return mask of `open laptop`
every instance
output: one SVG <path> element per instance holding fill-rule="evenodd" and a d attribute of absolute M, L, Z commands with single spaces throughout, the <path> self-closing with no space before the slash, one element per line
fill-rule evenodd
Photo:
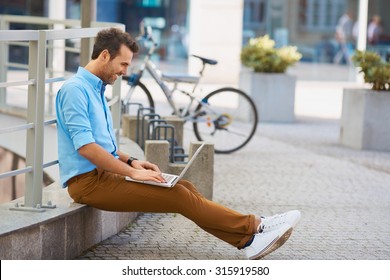
<path fill-rule="evenodd" d="M 193 155 L 189 162 L 187 163 L 185 167 L 179 175 L 170 174 L 166 173 L 162 173 L 162 175 L 166 181 L 166 183 L 160 183 L 152 181 L 141 181 L 133 179 L 130 177 L 126 176 L 125 179 L 129 181 L 141 183 L 158 186 L 170 188 L 174 186 L 177 182 L 181 180 L 187 171 L 195 160 L 195 159 L 198 155 L 203 147 L 204 147 L 205 143 L 203 143 L 196 151 Z"/>

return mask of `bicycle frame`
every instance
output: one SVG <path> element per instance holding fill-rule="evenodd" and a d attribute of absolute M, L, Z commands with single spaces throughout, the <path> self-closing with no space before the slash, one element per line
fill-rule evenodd
<path fill-rule="evenodd" d="M 174 114 L 186 122 L 191 122 L 196 138 L 200 141 L 209 141 L 214 143 L 216 153 L 229 153 L 237 150 L 246 145 L 255 133 L 258 116 L 256 108 L 250 97 L 244 92 L 238 89 L 230 87 L 225 87 L 219 88 L 201 96 L 195 93 L 202 77 L 206 64 L 213 65 L 217 64 L 216 60 L 206 58 L 195 55 L 192 55 L 202 61 L 202 65 L 198 76 L 184 75 L 172 75 L 162 73 L 158 68 L 151 60 L 151 58 L 157 46 L 153 39 L 151 30 L 145 29 L 146 33 L 142 33 L 142 39 L 152 44 L 146 46 L 147 53 L 140 66 L 138 71 L 134 71 L 130 76 L 123 77 L 131 87 L 123 101 L 123 105 L 129 105 L 130 101 L 135 89 L 138 88 L 144 92 L 143 96 L 148 99 L 148 104 L 154 104 L 153 95 L 141 81 L 144 71 L 147 71 L 163 92 Z M 240 106 L 241 99 L 248 110 L 248 125 L 242 125 L 239 107 L 233 111 L 227 107 L 221 106 L 224 100 L 237 101 L 237 106 Z M 178 105 L 178 100 L 172 96 L 177 91 L 189 98 L 188 103 Z M 187 84 L 191 87 L 190 89 L 182 88 L 182 84 Z"/>
<path fill-rule="evenodd" d="M 169 104 L 173 111 L 173 113 L 186 121 L 192 121 L 196 118 L 195 114 L 190 114 L 191 108 L 194 102 L 198 104 L 202 103 L 203 105 L 207 106 L 207 102 L 193 95 L 201 79 L 203 72 L 205 68 L 205 63 L 199 73 L 199 75 L 196 80 L 193 76 L 186 76 L 191 78 L 195 80 L 193 82 L 186 82 L 194 85 L 190 93 L 180 89 L 176 86 L 182 81 L 173 82 L 173 89 L 170 89 L 166 81 L 163 80 L 163 75 L 156 65 L 151 61 L 151 57 L 153 54 L 157 45 L 153 40 L 153 38 L 146 38 L 153 43 L 145 57 L 137 73 L 133 74 L 131 87 L 125 99 L 124 100 L 124 104 L 128 104 L 131 97 L 146 68 L 147 71 L 156 82 L 163 92 L 168 101 Z M 186 107 L 180 110 L 176 105 L 174 100 L 172 96 L 175 91 L 178 91 L 184 94 L 190 98 L 190 101 Z M 210 108 L 209 109 L 211 111 L 215 111 Z M 199 118 L 196 120 L 199 121 Z"/>

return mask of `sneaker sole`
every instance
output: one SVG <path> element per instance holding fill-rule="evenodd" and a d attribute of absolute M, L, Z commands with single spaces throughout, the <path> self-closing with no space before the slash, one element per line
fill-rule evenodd
<path fill-rule="evenodd" d="M 274 251 L 283 245 L 289 238 L 290 237 L 293 230 L 293 228 L 291 228 L 285 232 L 282 236 L 276 238 L 264 249 L 256 255 L 249 259 L 253 260 L 257 260 L 261 259 L 270 253 Z"/>

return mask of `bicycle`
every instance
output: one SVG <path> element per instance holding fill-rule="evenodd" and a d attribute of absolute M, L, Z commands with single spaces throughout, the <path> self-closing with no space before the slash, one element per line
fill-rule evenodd
<path fill-rule="evenodd" d="M 230 153 L 238 150 L 247 144 L 255 133 L 257 127 L 258 117 L 256 106 L 250 97 L 244 92 L 238 89 L 231 87 L 225 87 L 212 91 L 202 98 L 196 97 L 195 92 L 203 75 L 206 65 L 216 65 L 218 61 L 195 55 L 191 56 L 201 60 L 202 66 L 198 76 L 188 75 L 175 75 L 162 73 L 150 59 L 158 46 L 152 35 L 152 31 L 150 27 L 146 27 L 143 33 L 136 39 L 144 42 L 149 43 L 145 57 L 138 70 L 130 74 L 122 77 L 127 82 L 130 87 L 122 104 L 124 107 L 129 106 L 134 95 L 146 100 L 146 107 L 154 108 L 155 104 L 152 95 L 146 86 L 141 80 L 146 69 L 152 78 L 162 90 L 174 114 L 182 119 L 186 122 L 192 122 L 195 135 L 199 141 L 206 141 L 214 144 L 214 149 L 216 153 Z M 185 95 L 189 98 L 189 103 L 179 109 L 173 97 L 173 92 L 179 92 Z M 177 88 L 179 84 L 187 84 L 192 85 L 192 90 L 189 91 Z M 173 89 L 169 88 L 168 84 L 173 84 Z"/>

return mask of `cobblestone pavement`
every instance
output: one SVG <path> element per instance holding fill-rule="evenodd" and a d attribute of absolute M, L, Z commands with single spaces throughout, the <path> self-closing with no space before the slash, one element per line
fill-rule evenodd
<path fill-rule="evenodd" d="M 390 259 L 390 153 L 359 151 L 340 146 L 338 141 L 339 129 L 338 122 L 332 120 L 300 118 L 294 124 L 259 124 L 257 135 L 244 149 L 230 155 L 215 155 L 214 200 L 244 213 L 252 213 L 270 215 L 292 209 L 299 209 L 302 213 L 302 219 L 285 245 L 264 258 L 293 260 L 332 259 L 338 260 L 349 259 L 375 260 Z M 145 213 L 125 229 L 81 255 L 78 259 L 204 259 L 245 259 L 244 252 L 240 251 L 204 232 L 193 223 L 177 214 L 153 214 Z"/>

